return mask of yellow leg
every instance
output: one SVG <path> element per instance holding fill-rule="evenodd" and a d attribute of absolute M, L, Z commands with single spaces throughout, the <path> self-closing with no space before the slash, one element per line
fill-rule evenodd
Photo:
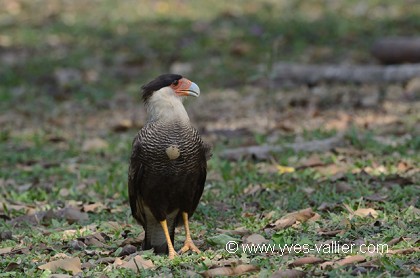
<path fill-rule="evenodd" d="M 167 225 L 167 221 L 165 220 L 164 220 L 160 222 L 161 225 L 165 235 L 169 251 L 169 259 L 171 259 L 171 260 L 175 257 L 176 253 L 174 249 L 173 244 L 172 244 L 168 229 Z"/>
<path fill-rule="evenodd" d="M 196 247 L 191 238 L 189 227 L 188 216 L 189 215 L 185 212 L 183 212 L 182 215 L 186 233 L 186 238 L 184 244 L 185 245 L 181 248 L 180 253 L 183 253 L 189 250 L 193 251 L 197 253 L 200 253 L 200 250 Z"/>

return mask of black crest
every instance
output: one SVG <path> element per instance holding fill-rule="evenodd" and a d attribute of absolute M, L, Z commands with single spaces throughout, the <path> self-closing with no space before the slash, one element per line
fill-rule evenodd
<path fill-rule="evenodd" d="M 173 83 L 173 82 L 182 78 L 182 76 L 177 74 L 162 74 L 156 78 L 145 85 L 141 87 L 143 92 L 142 97 L 144 102 L 146 103 L 148 99 L 152 96 L 153 92 L 157 91 L 164 87 L 168 86 Z"/>

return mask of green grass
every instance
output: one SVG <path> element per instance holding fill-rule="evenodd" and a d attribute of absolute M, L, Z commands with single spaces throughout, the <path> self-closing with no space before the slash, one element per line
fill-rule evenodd
<path fill-rule="evenodd" d="M 243 241 L 251 234 L 258 234 L 273 244 L 322 244 L 331 240 L 347 243 L 384 243 L 402 237 L 390 250 L 419 248 L 419 168 L 418 99 L 408 102 L 401 98 L 397 103 L 388 94 L 376 110 L 359 109 L 327 95 L 314 104 L 322 124 L 311 124 L 299 89 L 266 91 L 264 85 L 253 81 L 270 74 L 273 64 L 280 61 L 315 63 L 340 63 L 349 59 L 354 63 L 375 63 L 368 53 L 373 40 L 386 35 L 417 35 L 420 11 L 413 5 L 392 1 L 338 1 L 334 4 L 322 1 L 145 1 L 141 6 L 135 1 L 100 1 L 44 2 L 41 6 L 28 1 L 6 1 L 4 10 L 0 11 L 0 154 L 0 250 L 13 246 L 13 251 L 0 251 L 0 277 L 48 277 L 52 271 L 37 268 L 63 254 L 81 259 L 83 276 L 134 277 L 135 273 L 129 269 L 112 267 L 113 262 L 98 263 L 108 257 L 127 261 L 130 257 L 121 255 L 126 239 L 134 239 L 144 231 L 130 215 L 126 185 L 131 140 L 143 122 L 138 108 L 140 86 L 158 74 L 169 71 L 175 62 L 187 63 L 191 68 L 187 76 L 199 84 L 204 95 L 215 97 L 206 106 L 217 125 L 225 121 L 217 118 L 228 114 L 237 102 L 225 97 L 229 88 L 245 98 L 250 98 L 250 87 L 265 99 L 264 105 L 255 103 L 244 108 L 236 120 L 251 119 L 263 111 L 275 111 L 278 121 L 289 120 L 293 129 L 272 128 L 253 130 L 248 123 L 246 135 L 219 136 L 202 127 L 213 121 L 192 108 L 198 103 L 188 102 L 188 109 L 214 145 L 214 156 L 209 163 L 208 180 L 199 206 L 190 223 L 193 236 L 203 253 L 178 256 L 172 261 L 142 249 L 136 241 L 137 254 L 153 262 L 154 268 L 141 271 L 141 276 L 157 275 L 190 276 L 220 266 L 251 264 L 259 267 L 258 276 L 269 277 L 275 271 L 291 268 L 303 271 L 309 276 L 349 276 L 357 270 L 365 277 L 418 275 L 419 251 L 368 258 L 372 266 L 361 266 L 362 262 L 334 268 L 311 264 L 295 267 L 287 265 L 305 254 L 228 253 L 224 246 L 227 238 Z M 269 140 L 277 144 L 327 139 L 342 131 L 327 127 L 327 123 L 343 114 L 355 118 L 344 130 L 343 148 L 322 152 L 298 152 L 288 149 L 265 162 L 246 160 L 231 162 L 218 157 L 225 148 L 251 144 L 264 145 Z M 309 207 L 321 217 L 315 221 L 303 221 L 298 225 L 275 231 L 272 224 L 287 214 Z M 71 206 L 80 212 L 86 205 L 103 204 L 97 211 L 89 211 L 87 220 L 74 221 L 56 213 Z M 133 120 L 134 126 L 123 132 L 115 132 L 112 125 L 121 118 Z M 279 109 L 277 94 L 296 95 L 298 105 L 284 105 Z M 378 213 L 377 217 L 352 216 L 348 209 L 371 208 Z M 95 150 L 83 148 L 86 140 L 101 137 L 107 144 Z M 311 155 L 317 156 L 324 165 L 300 167 Z M 323 253 L 313 254 L 325 260 L 343 259 L 346 255 Z M 185 232 L 180 229 L 175 238 L 175 249 L 180 249 Z M 279 173 L 276 165 L 295 167 L 294 173 Z M 101 244 L 89 242 L 88 237 L 99 233 L 103 236 Z M 356 121 L 373 116 L 378 120 L 371 126 Z M 77 76 L 69 81 L 60 81 L 60 75 L 68 78 L 66 70 Z M 319 231 L 343 230 L 338 235 L 327 236 Z M 402 111 L 387 108 L 387 103 L 403 106 Z M 385 144 L 378 136 L 390 138 L 396 144 Z M 380 121 L 381 117 L 398 118 L 390 123 Z M 232 231 L 238 228 L 247 231 L 244 237 Z M 74 248 L 74 241 L 85 243 L 86 247 Z M 325 85 L 332 94 L 337 89 L 333 86 Z M 63 269 L 52 272 L 72 274 Z M 357 85 L 346 89 L 357 91 Z M 39 222 L 32 216 L 38 212 Z M 386 197 L 375 201 L 378 195 Z"/>

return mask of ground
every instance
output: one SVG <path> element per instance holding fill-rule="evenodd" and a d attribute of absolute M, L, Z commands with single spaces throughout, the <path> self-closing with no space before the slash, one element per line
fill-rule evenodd
<path fill-rule="evenodd" d="M 276 62 L 351 64 L 376 64 L 369 51 L 372 42 L 381 36 L 412 35 L 420 29 L 419 12 L 413 1 L 292 1 L 144 1 L 141 5 L 136 1 L 3 1 L 0 19 L 0 253 L 0 277 L 47 277 L 53 273 L 99 277 L 143 276 L 156 275 L 193 276 L 239 275 L 269 277 L 274 273 L 298 277 L 305 275 L 333 276 L 354 275 L 373 276 L 406 276 L 419 274 L 420 203 L 419 170 L 419 96 L 410 84 L 347 84 L 273 85 L 266 83 Z M 214 150 L 202 199 L 191 221 L 192 236 L 202 253 L 177 256 L 173 261 L 140 248 L 143 230 L 131 217 L 127 197 L 127 171 L 132 139 L 144 123 L 145 115 L 140 99 L 140 86 L 158 74 L 169 71 L 182 73 L 201 87 L 201 97 L 185 102 L 191 120 Z M 262 160 L 247 158 L 233 161 L 223 156 L 226 150 L 238 147 L 269 144 L 282 146 L 323 141 L 338 137 L 334 144 L 319 151 L 295 151 L 289 147 Z M 179 227 L 175 239 L 175 249 L 182 247 L 185 232 Z M 257 246 L 276 246 L 275 250 L 242 249 Z M 225 250 L 228 241 L 233 249 L 238 246 L 239 250 Z M 311 249 L 288 249 L 292 245 Z M 351 251 L 339 247 L 355 245 Z"/>

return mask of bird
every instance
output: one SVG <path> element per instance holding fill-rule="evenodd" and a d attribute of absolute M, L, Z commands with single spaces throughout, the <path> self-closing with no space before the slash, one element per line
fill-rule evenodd
<path fill-rule="evenodd" d="M 155 254 L 168 254 L 169 259 L 173 259 L 178 254 L 174 248 L 174 241 L 175 227 L 183 221 L 185 229 L 185 242 L 179 253 L 181 254 L 189 250 L 200 253 L 193 241 L 189 227 L 189 219 L 195 211 L 203 192 L 207 173 L 207 162 L 211 156 L 211 146 L 203 141 L 199 133 L 191 124 L 182 101 L 188 96 L 197 97 L 201 94 L 198 85 L 181 75 L 175 74 L 162 74 L 142 87 L 142 97 L 146 109 L 147 119 L 145 124 L 137 134 L 132 143 L 132 150 L 128 174 L 128 185 L 129 201 L 133 217 L 142 225 L 145 231 L 145 237 L 142 244 L 143 250 L 154 249 Z"/>

